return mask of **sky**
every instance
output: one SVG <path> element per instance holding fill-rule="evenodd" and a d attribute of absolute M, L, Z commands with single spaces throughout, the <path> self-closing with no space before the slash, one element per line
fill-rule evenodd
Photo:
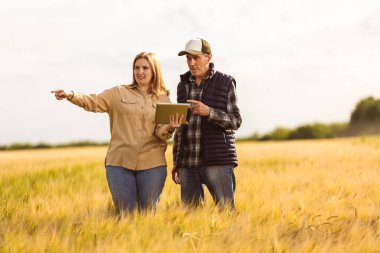
<path fill-rule="evenodd" d="M 159 57 L 167 85 L 171 92 L 171 100 L 175 101 L 179 75 L 187 71 L 186 58 L 176 56 L 189 39 L 199 37 L 208 40 L 211 46 L 216 69 L 235 77 L 237 84 L 237 94 L 243 120 L 242 126 L 236 133 L 237 137 L 244 137 L 255 133 L 265 133 L 277 127 L 296 127 L 302 124 L 318 122 L 327 123 L 349 121 L 350 114 L 359 100 L 368 96 L 380 97 L 380 0 L 236 0 L 232 1 L 210 0 L 176 1 L 66 0 L 14 0 L 0 2 L 0 144 L 23 142 L 36 143 L 40 142 L 59 143 L 82 140 L 108 141 L 110 137 L 108 115 L 88 112 L 66 101 L 57 101 L 49 91 L 59 89 L 84 93 L 97 93 L 114 86 L 131 83 L 132 77 L 132 63 L 134 56 L 143 51 L 155 52 Z"/>

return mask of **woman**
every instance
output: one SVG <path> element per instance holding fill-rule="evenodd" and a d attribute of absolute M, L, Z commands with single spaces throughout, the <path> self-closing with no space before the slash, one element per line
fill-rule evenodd
<path fill-rule="evenodd" d="M 139 210 L 154 209 L 159 200 L 167 174 L 167 168 L 165 156 L 166 140 L 170 138 L 175 129 L 180 126 L 181 118 L 170 116 L 170 124 L 164 125 L 156 125 L 154 120 L 156 104 L 160 102 L 170 102 L 169 93 L 165 86 L 159 62 L 153 53 L 142 52 L 136 56 L 133 62 L 133 83 L 129 85 L 122 85 L 106 90 L 99 94 L 92 94 L 88 95 L 60 90 L 52 91 L 58 100 L 66 99 L 90 112 L 104 112 L 109 113 L 111 138 L 105 161 L 107 180 L 115 206 L 118 211 L 133 211 L 136 202 Z"/>

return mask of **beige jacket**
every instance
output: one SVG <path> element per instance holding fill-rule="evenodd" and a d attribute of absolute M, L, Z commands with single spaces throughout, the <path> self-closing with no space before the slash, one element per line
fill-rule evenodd
<path fill-rule="evenodd" d="M 74 104 L 84 108 L 85 110 L 93 112 L 108 112 L 110 120 L 110 128 L 111 138 L 106 157 L 106 165 L 121 166 L 133 170 L 143 170 L 153 168 L 159 166 L 166 165 L 165 152 L 167 146 L 166 140 L 171 138 L 171 134 L 167 131 L 167 125 L 157 125 L 154 120 L 156 107 L 157 102 L 170 102 L 168 95 L 161 95 L 157 98 L 150 95 L 145 96 L 138 90 L 136 85 L 121 85 L 104 91 L 99 94 L 93 94 L 87 95 L 76 93 L 70 101 Z"/>

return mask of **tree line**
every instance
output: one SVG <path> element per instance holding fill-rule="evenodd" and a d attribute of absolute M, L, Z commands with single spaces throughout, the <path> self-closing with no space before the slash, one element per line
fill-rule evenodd
<path fill-rule="evenodd" d="M 307 139 L 317 139 L 367 135 L 376 135 L 380 134 L 380 100 L 370 96 L 359 101 L 351 114 L 349 122 L 325 124 L 321 123 L 307 124 L 302 125 L 293 129 L 281 127 L 279 127 L 268 133 L 261 135 L 256 133 L 249 137 L 243 140 L 257 140 L 261 141 L 272 140 L 284 140 Z"/>
<path fill-rule="evenodd" d="M 105 142 L 85 141 L 79 141 L 75 142 L 71 142 L 62 144 L 50 144 L 42 142 L 36 144 L 26 143 L 16 143 L 9 145 L 0 145 L 0 151 L 3 150 L 14 150 L 35 149 L 39 149 L 56 148 L 75 147 L 96 146 L 107 146 L 109 142 Z"/>
<path fill-rule="evenodd" d="M 332 138 L 365 135 L 376 135 L 380 134 L 380 100 L 370 96 L 359 101 L 351 114 L 349 122 L 325 124 L 321 123 L 307 124 L 302 125 L 293 129 L 281 127 L 279 127 L 268 133 L 261 135 L 256 133 L 246 138 L 242 138 L 239 140 L 256 140 L 260 141 L 275 140 L 315 139 Z M 108 145 L 108 142 L 80 141 L 54 145 L 46 143 L 31 144 L 29 143 L 17 143 L 9 145 L 0 145 L 0 150 L 40 149 L 46 148 L 69 147 L 98 146 Z"/>

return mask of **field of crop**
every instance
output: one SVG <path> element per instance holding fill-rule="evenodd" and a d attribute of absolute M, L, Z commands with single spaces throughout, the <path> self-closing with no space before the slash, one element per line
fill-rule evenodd
<path fill-rule="evenodd" d="M 247 142 L 238 143 L 239 166 L 236 170 L 237 185 L 236 192 L 236 212 L 219 211 L 215 208 L 208 194 L 204 208 L 188 209 L 181 207 L 179 189 L 168 176 L 158 209 L 155 213 L 140 214 L 136 213 L 119 218 L 113 214 L 112 202 L 105 176 L 103 164 L 106 147 L 69 148 L 23 151 L 0 151 L 0 252 L 290 252 L 380 252 L 380 137 L 356 138 L 314 141 L 268 142 L 263 143 Z M 167 156 L 170 165 L 172 157 L 169 151 Z"/>

